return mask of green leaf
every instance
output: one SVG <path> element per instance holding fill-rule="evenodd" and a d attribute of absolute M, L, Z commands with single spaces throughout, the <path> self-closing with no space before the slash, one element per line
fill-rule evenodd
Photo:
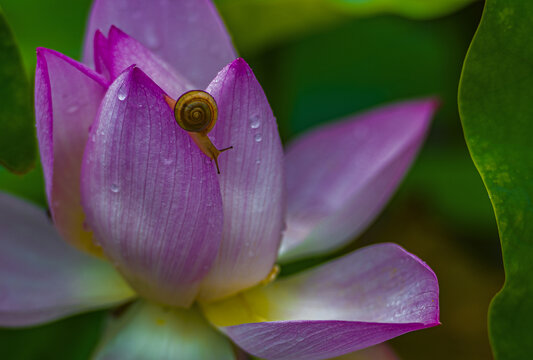
<path fill-rule="evenodd" d="M 395 14 L 417 19 L 424 19 L 446 15 L 455 11 L 465 6 L 474 1 L 474 0 L 384 0 L 326 0 L 342 8 L 343 10 L 357 15 L 375 15 L 383 13 Z"/>
<path fill-rule="evenodd" d="M 491 198 L 499 228 L 506 279 L 503 288 L 492 301 L 489 312 L 489 333 L 496 359 L 530 359 L 533 353 L 533 343 L 531 339 L 533 332 L 533 231 L 533 163 L 531 140 L 533 133 L 533 47 L 531 41 L 533 37 L 533 1 L 487 0 L 482 20 L 465 61 L 459 95 L 459 105 L 466 140 L 475 164 L 482 177 Z"/>
<path fill-rule="evenodd" d="M 31 88 L 25 72 L 20 53 L 15 40 L 5 18 L 3 11 L 0 8 L 0 85 L 0 140 L 0 163 L 13 172 L 18 173 L 24 173 L 31 169 L 34 165 L 36 154 L 36 146 L 33 111 L 32 106 L 33 102 Z"/>
<path fill-rule="evenodd" d="M 71 317 L 50 323 L 29 328 L 0 328 L 0 344 L 2 359 L 20 360 L 41 359 L 55 359 L 84 360 L 89 359 L 100 337 L 107 315 L 107 311 L 98 311 Z"/>
<path fill-rule="evenodd" d="M 426 19 L 446 15 L 463 7 L 476 0 L 330 0 L 215 0 L 217 6 L 233 37 L 238 49 L 247 55 L 295 38 L 305 33 L 316 32 L 321 28 L 355 17 L 364 17 L 382 14 L 394 14 L 419 19 Z"/>
<path fill-rule="evenodd" d="M 11 173 L 6 169 L 0 166 L 0 191 L 13 194 L 30 201 L 43 208 L 47 208 L 47 202 L 42 167 L 40 161 L 37 160 L 35 168 L 27 173 L 23 176 Z"/>

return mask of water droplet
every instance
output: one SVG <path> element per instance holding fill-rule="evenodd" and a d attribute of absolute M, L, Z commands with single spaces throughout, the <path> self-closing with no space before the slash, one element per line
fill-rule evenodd
<path fill-rule="evenodd" d="M 254 136 L 254 140 L 257 142 L 261 142 L 262 140 L 262 136 L 261 134 L 257 134 Z"/>
<path fill-rule="evenodd" d="M 110 186 L 111 191 L 115 193 L 119 192 L 119 186 L 116 184 L 111 184 L 111 188 Z"/>
<path fill-rule="evenodd" d="M 120 101 L 124 101 L 127 97 L 128 93 L 128 90 L 126 86 L 124 85 L 119 89 L 117 96 Z"/>
<path fill-rule="evenodd" d="M 258 159 L 254 162 L 258 165 L 262 162 L 260 161 L 262 160 Z"/>
<path fill-rule="evenodd" d="M 78 105 L 74 104 L 69 107 L 68 107 L 66 111 L 68 114 L 72 114 L 78 111 L 79 107 Z"/>
<path fill-rule="evenodd" d="M 171 165 L 173 163 L 173 159 L 168 158 L 164 158 L 163 160 L 163 164 L 166 165 Z"/>
<path fill-rule="evenodd" d="M 259 115 L 257 114 L 255 114 L 251 116 L 249 120 L 250 120 L 250 126 L 252 129 L 256 129 L 260 127 L 261 124 Z"/>

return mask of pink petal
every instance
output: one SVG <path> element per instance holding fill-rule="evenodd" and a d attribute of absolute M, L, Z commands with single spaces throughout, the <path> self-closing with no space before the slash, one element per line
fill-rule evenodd
<path fill-rule="evenodd" d="M 106 34 L 111 25 L 115 25 L 141 42 L 187 78 L 193 82 L 196 88 L 204 88 L 224 65 L 236 58 L 231 41 L 214 5 L 208 0 L 156 0 L 152 1 L 134 0 L 96 0 L 93 5 L 85 40 L 84 63 L 93 64 L 93 38 L 97 29 Z"/>
<path fill-rule="evenodd" d="M 3 193 L 0 193 L 0 294 L 0 326 L 25 326 L 38 324 L 73 314 L 112 306 L 130 299 L 134 294 L 122 279 L 107 262 L 84 255 L 62 241 L 44 211 L 35 206 Z"/>
<path fill-rule="evenodd" d="M 140 43 L 112 25 L 107 39 L 103 38 L 103 35 L 98 31 L 95 36 L 95 67 L 104 73 L 108 73 L 111 79 L 114 79 L 128 67 L 135 64 L 144 72 L 168 94 L 172 97 L 176 99 L 183 93 L 194 88 L 187 80 Z"/>
<path fill-rule="evenodd" d="M 216 99 L 219 109 L 219 118 L 212 134 L 215 144 L 221 147 L 234 146 L 231 150 L 220 155 L 219 160 L 221 173 L 219 177 L 224 208 L 224 224 L 222 244 L 214 265 L 202 286 L 201 296 L 203 300 L 211 300 L 229 295 L 258 283 L 268 275 L 276 259 L 283 225 L 284 207 L 284 182 L 282 156 L 282 149 L 276 122 L 264 93 L 248 65 L 241 59 L 237 59 L 222 70 L 207 89 Z"/>
<path fill-rule="evenodd" d="M 35 80 L 35 108 L 37 132 L 46 185 L 46 192 L 55 224 L 63 238 L 81 249 L 94 253 L 98 252 L 91 239 L 91 234 L 83 229 L 84 215 L 80 201 L 80 174 L 82 158 L 90 127 L 94 120 L 99 105 L 104 95 L 107 85 L 106 80 L 82 64 L 52 50 L 39 48 L 37 52 L 37 64 Z"/>
<path fill-rule="evenodd" d="M 401 360 L 394 352 L 390 346 L 389 347 L 386 343 L 382 343 L 377 345 L 366 348 L 350 353 L 333 358 L 330 360 Z"/>
<path fill-rule="evenodd" d="M 258 357 L 272 359 L 321 359 L 337 356 L 377 344 L 410 331 L 439 325 L 438 286 L 436 276 L 428 266 L 416 257 L 394 244 L 379 244 L 364 248 L 320 267 L 275 282 L 265 287 L 258 287 L 221 302 L 204 306 L 205 313 L 210 321 L 221 328 L 235 343 L 246 351 Z"/>
<path fill-rule="evenodd" d="M 95 69 L 98 73 L 103 75 L 107 79 L 113 79 L 117 76 L 112 77 L 108 68 L 108 63 L 110 60 L 108 44 L 108 39 L 103 35 L 101 31 L 97 30 L 95 33 L 93 43 L 94 41 L 94 65 Z"/>
<path fill-rule="evenodd" d="M 188 307 L 195 298 L 200 281 L 209 270 L 219 247 L 222 228 L 222 205 L 216 172 L 210 161 L 196 146 L 186 132 L 179 127 L 163 97 L 164 93 L 139 68 L 130 68 L 117 78 L 109 88 L 91 132 L 83 161 L 81 189 L 83 206 L 86 212 L 88 225 L 92 228 L 104 251 L 134 288 L 143 296 L 161 303 Z"/>
<path fill-rule="evenodd" d="M 416 155 L 425 137 L 431 118 L 437 107 L 437 103 L 433 98 L 399 103 L 380 108 L 335 124 L 325 126 L 303 136 L 292 143 L 286 153 L 285 164 L 287 173 L 288 201 L 287 227 L 280 251 L 281 259 L 285 261 L 335 250 L 361 233 L 377 216 L 397 187 Z"/>

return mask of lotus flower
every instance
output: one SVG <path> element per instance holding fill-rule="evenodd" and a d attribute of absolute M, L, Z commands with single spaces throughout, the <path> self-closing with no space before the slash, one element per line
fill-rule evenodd
<path fill-rule="evenodd" d="M 237 355 L 230 340 L 245 352 L 268 359 L 324 359 L 352 352 L 405 333 L 439 324 L 438 287 L 435 275 L 425 263 L 395 244 L 386 243 L 369 246 L 312 269 L 276 280 L 276 264 L 337 249 L 361 233 L 383 207 L 411 163 L 422 142 L 435 107 L 435 100 L 425 99 L 391 105 L 314 130 L 289 144 L 284 155 L 273 113 L 255 76 L 244 60 L 237 58 L 227 33 L 213 5 L 207 0 L 114 1 L 97 0 L 93 6 L 86 37 L 83 64 L 50 49 L 37 49 L 35 101 L 37 130 L 51 218 L 33 205 L 6 194 L 0 195 L 0 325 L 13 327 L 39 324 L 76 313 L 130 303 L 123 315 L 112 321 L 94 356 L 99 359 L 232 359 Z M 215 98 L 220 116 L 209 138 L 216 145 L 234 147 L 219 157 L 220 176 L 210 160 L 177 124 L 164 96 L 176 99 L 190 89 L 203 89 Z"/>

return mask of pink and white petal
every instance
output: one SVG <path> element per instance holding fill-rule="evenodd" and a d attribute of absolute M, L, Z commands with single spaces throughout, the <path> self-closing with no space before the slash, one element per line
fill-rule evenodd
<path fill-rule="evenodd" d="M 80 177 L 81 163 L 89 129 L 94 119 L 108 84 L 106 80 L 84 65 L 52 50 L 40 48 L 37 51 L 37 64 L 35 80 L 35 108 L 37 132 L 46 185 L 46 191 L 50 208 L 55 224 L 63 238 L 80 249 L 95 254 L 101 253 L 93 243 L 91 234 L 83 228 L 84 216 L 80 200 Z"/>
<path fill-rule="evenodd" d="M 172 97 L 176 99 L 183 93 L 194 88 L 192 84 L 166 63 L 139 42 L 114 26 L 112 26 L 105 42 L 101 39 L 103 35 L 99 32 L 95 35 L 95 67 L 102 68 L 101 64 L 105 65 L 104 73 L 109 73 L 110 78 L 114 79 L 127 68 L 135 64 L 168 94 Z"/>
<path fill-rule="evenodd" d="M 0 326 L 14 327 L 34 325 L 50 321 L 73 314 L 112 306 L 130 299 L 135 295 L 110 264 L 102 260 L 87 256 L 71 247 L 62 240 L 44 211 L 31 204 L 4 193 L 0 194 Z"/>
<path fill-rule="evenodd" d="M 230 341 L 209 324 L 195 308 L 190 309 L 170 308 L 160 306 L 146 302 L 137 302 L 118 319 L 112 320 L 93 358 L 97 360 L 122 360 L 169 359 L 192 360 L 205 360 L 218 359 L 222 360 L 237 359 Z"/>
<path fill-rule="evenodd" d="M 335 357 L 330 360 L 398 360 L 400 359 L 394 352 L 390 346 L 385 343 L 380 344 L 376 345 L 366 348 L 350 353 L 336 357 Z"/>
<path fill-rule="evenodd" d="M 280 250 L 280 261 L 286 261 L 336 250 L 361 233 L 374 220 L 398 186 L 415 157 L 424 140 L 432 117 L 438 105 L 434 99 L 423 99 L 398 103 L 379 108 L 335 124 L 324 126 L 296 140 L 288 147 L 285 160 L 288 194 L 287 227 Z"/>
<path fill-rule="evenodd" d="M 236 57 L 231 40 L 215 7 L 210 0 L 156 0 L 152 1 L 138 0 L 96 0 L 93 5 L 85 40 L 84 57 L 84 63 L 93 64 L 93 39 L 97 30 L 107 33 L 111 25 L 115 25 L 138 40 L 193 83 L 196 88 L 205 88 L 221 68 L 231 61 Z"/>
<path fill-rule="evenodd" d="M 272 283 L 263 287 L 258 287 L 221 302 L 202 305 L 208 319 L 225 333 L 239 346 L 253 355 L 270 359 L 321 359 L 337 356 L 377 344 L 410 331 L 439 325 L 438 284 L 434 272 L 418 258 L 394 244 L 379 244 L 364 248 L 314 269 Z"/>
<path fill-rule="evenodd" d="M 222 229 L 222 205 L 218 181 L 214 167 L 209 160 L 196 146 L 186 132 L 178 126 L 165 100 L 163 91 L 138 68 L 129 68 L 113 82 L 105 96 L 96 121 L 92 129 L 83 161 L 81 188 L 83 206 L 87 216 L 87 223 L 94 232 L 106 255 L 110 258 L 136 291 L 145 297 L 167 305 L 189 306 L 196 296 L 200 282 L 210 269 L 219 247 Z"/>
<path fill-rule="evenodd" d="M 275 118 L 261 87 L 248 65 L 241 59 L 237 59 L 222 70 L 206 90 L 215 97 L 219 110 L 219 118 L 212 132 L 215 144 L 222 147 L 233 146 L 232 150 L 222 154 L 219 159 L 221 173 L 219 177 L 224 208 L 224 223 L 222 243 L 216 261 L 209 274 L 204 281 L 200 297 L 205 301 L 209 301 L 230 295 L 256 284 L 267 276 L 275 263 L 283 226 L 285 198 L 283 160 L 282 149 Z"/>

